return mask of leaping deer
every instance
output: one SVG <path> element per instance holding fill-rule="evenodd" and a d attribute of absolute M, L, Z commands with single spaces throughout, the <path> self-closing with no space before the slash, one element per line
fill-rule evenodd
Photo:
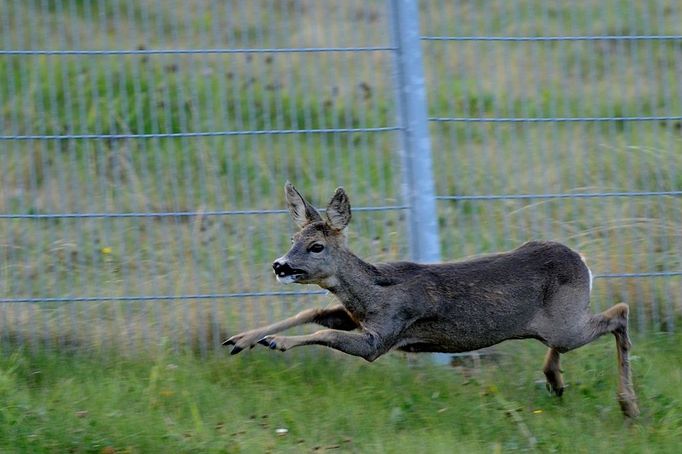
<path fill-rule="evenodd" d="M 290 250 L 272 263 L 277 280 L 283 283 L 316 284 L 334 294 L 340 304 L 324 309 L 307 309 L 288 319 L 230 337 L 222 344 L 233 345 L 231 355 L 260 344 L 282 351 L 305 345 L 322 345 L 372 361 L 392 349 L 410 352 L 464 352 L 480 349 L 511 339 L 535 338 L 548 346 L 543 369 L 548 389 L 559 397 L 563 394 L 564 384 L 560 368 L 560 354 L 580 347 L 607 333 L 615 335 L 620 377 L 617 396 L 622 412 L 630 418 L 639 414 L 629 366 L 628 305 L 620 303 L 599 314 L 593 314 L 589 309 L 592 274 L 580 255 L 566 246 L 555 242 L 537 241 L 528 242 L 514 250 L 457 262 L 437 264 L 421 264 L 406 262 L 371 264 L 360 259 L 346 247 L 344 231 L 351 219 L 351 206 L 343 188 L 337 189 L 323 216 L 287 181 L 285 192 L 290 214 L 300 230 L 294 236 Z M 306 323 L 315 323 L 329 328 L 308 335 L 280 336 L 275 333 Z"/>

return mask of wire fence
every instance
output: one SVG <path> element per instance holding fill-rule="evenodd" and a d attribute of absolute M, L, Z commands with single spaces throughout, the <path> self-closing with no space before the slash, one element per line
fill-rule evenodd
<path fill-rule="evenodd" d="M 442 241 L 445 256 L 509 247 L 523 238 L 546 237 L 561 239 L 584 253 L 596 275 L 593 304 L 598 309 L 622 300 L 634 306 L 633 323 L 639 331 L 673 330 L 680 313 L 680 224 L 682 213 L 680 166 L 682 86 L 676 75 L 682 67 L 679 13 L 671 2 L 579 2 L 564 6 L 556 2 L 486 2 L 486 8 L 463 2 L 422 2 L 426 18 L 422 32 L 430 83 L 429 113 L 435 146 L 436 160 L 435 170 L 440 217 L 446 214 L 440 231 L 452 233 Z"/>
<path fill-rule="evenodd" d="M 21 344 L 33 349 L 69 347 L 139 349 L 154 348 L 165 338 L 176 348 L 188 346 L 204 352 L 219 349 L 221 340 L 231 333 L 329 300 L 318 288 L 280 288 L 270 272 L 270 262 L 287 250 L 292 226 L 283 207 L 282 183 L 291 179 L 313 203 L 324 206 L 338 184 L 348 189 L 355 212 L 349 243 L 358 254 L 372 261 L 454 259 L 513 247 L 534 238 L 561 240 L 585 254 L 596 277 L 593 303 L 596 310 L 620 301 L 631 303 L 634 328 L 641 332 L 674 330 L 682 312 L 682 125 L 682 10 L 673 1 L 485 1 L 236 0 L 51 2 L 0 0 L 0 336 L 6 349 Z"/>

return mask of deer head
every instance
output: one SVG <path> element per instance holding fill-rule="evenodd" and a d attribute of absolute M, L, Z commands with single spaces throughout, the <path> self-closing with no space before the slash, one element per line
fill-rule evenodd
<path fill-rule="evenodd" d="M 303 197 L 289 181 L 285 186 L 285 195 L 291 217 L 300 230 L 292 237 L 292 246 L 285 255 L 275 260 L 273 264 L 274 273 L 279 282 L 284 283 L 318 284 L 324 288 L 327 280 L 334 276 L 342 255 L 346 251 L 343 231 L 350 221 L 351 217 L 351 210 L 349 200 L 343 188 L 337 188 L 323 216 L 310 204 Z"/>

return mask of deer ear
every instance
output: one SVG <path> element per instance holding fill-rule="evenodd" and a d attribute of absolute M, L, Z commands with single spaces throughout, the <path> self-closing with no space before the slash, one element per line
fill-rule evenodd
<path fill-rule="evenodd" d="M 287 181 L 285 185 L 285 195 L 291 217 L 299 228 L 302 228 L 311 223 L 323 220 L 317 210 L 304 199 L 303 197 L 291 183 Z"/>
<path fill-rule="evenodd" d="M 351 208 L 349 199 L 342 187 L 338 187 L 326 210 L 326 215 L 329 225 L 336 230 L 343 230 L 349 223 L 351 219 Z"/>

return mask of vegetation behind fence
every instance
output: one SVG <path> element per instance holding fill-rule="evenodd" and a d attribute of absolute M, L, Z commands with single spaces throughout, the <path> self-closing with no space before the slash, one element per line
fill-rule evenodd
<path fill-rule="evenodd" d="M 345 185 L 355 209 L 350 244 L 363 258 L 381 261 L 407 258 L 410 209 L 404 194 L 403 139 L 409 126 L 400 123 L 392 1 L 237 1 L 47 2 L 3 0 L 0 39 L 0 332 L 5 342 L 19 342 L 32 348 L 78 346 L 148 348 L 167 335 L 175 346 L 188 344 L 204 352 L 217 347 L 225 334 L 328 299 L 315 289 L 281 288 L 270 274 L 270 261 L 287 250 L 291 226 L 284 211 L 282 184 L 290 178 L 310 199 L 324 206 L 336 186 Z M 682 10 L 673 2 L 430 1 L 419 2 L 429 127 L 442 260 L 515 247 L 528 239 L 558 239 L 583 252 L 596 276 L 594 304 L 598 309 L 622 300 L 632 305 L 634 328 L 642 332 L 674 329 L 682 311 L 682 152 Z"/>

